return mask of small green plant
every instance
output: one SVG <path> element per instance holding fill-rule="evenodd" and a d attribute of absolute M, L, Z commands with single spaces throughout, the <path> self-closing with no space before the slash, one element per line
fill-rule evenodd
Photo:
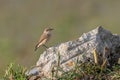
<path fill-rule="evenodd" d="M 115 65 L 112 67 L 113 69 L 109 74 L 111 78 L 111 80 L 120 80 L 120 65 Z"/>
<path fill-rule="evenodd" d="M 19 65 L 16 66 L 14 63 L 10 63 L 5 71 L 4 80 L 27 80 L 27 76 L 25 74 L 26 70 L 27 69 Z"/>

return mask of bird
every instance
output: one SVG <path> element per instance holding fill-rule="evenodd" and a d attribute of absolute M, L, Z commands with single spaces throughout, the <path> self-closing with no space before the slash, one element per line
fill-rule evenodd
<path fill-rule="evenodd" d="M 41 36 L 40 37 L 39 41 L 38 42 L 35 47 L 35 51 L 41 46 L 45 46 L 43 47 L 48 48 L 45 44 L 48 42 L 51 37 L 52 34 L 51 33 L 52 29 L 53 30 L 55 29 L 49 27 L 45 28 Z"/>

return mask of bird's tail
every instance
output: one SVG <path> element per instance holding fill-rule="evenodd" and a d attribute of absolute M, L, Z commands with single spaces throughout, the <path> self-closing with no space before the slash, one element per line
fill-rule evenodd
<path fill-rule="evenodd" d="M 36 51 L 37 50 L 39 46 L 38 47 L 39 43 L 38 43 L 35 47 L 34 51 Z"/>

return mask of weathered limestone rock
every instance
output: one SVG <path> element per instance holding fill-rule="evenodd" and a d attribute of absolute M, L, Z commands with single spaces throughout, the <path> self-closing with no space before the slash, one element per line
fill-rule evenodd
<path fill-rule="evenodd" d="M 60 67 L 62 67 L 64 71 L 69 71 L 73 67 L 75 62 L 78 61 L 80 62 L 78 63 L 85 62 L 89 61 L 94 62 L 93 51 L 95 48 L 99 56 L 103 54 L 104 47 L 108 47 L 110 51 L 110 53 L 108 57 L 110 57 L 109 61 L 109 65 L 113 65 L 112 64 L 117 62 L 117 61 L 120 56 L 120 36 L 113 34 L 109 31 L 104 29 L 100 26 L 93 30 L 87 33 L 84 33 L 81 37 L 74 41 L 70 41 L 51 47 L 45 51 L 41 54 L 39 59 L 36 64 L 36 67 L 31 70 L 31 71 L 26 74 L 29 75 L 33 74 L 34 75 L 42 73 L 46 76 L 49 77 L 53 66 L 57 65 L 58 59 L 58 53 L 60 56 Z"/>

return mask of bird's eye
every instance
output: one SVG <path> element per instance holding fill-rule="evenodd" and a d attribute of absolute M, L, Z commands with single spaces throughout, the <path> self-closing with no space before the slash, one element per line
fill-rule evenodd
<path fill-rule="evenodd" d="M 48 31 L 49 31 L 49 29 L 45 30 Z"/>

